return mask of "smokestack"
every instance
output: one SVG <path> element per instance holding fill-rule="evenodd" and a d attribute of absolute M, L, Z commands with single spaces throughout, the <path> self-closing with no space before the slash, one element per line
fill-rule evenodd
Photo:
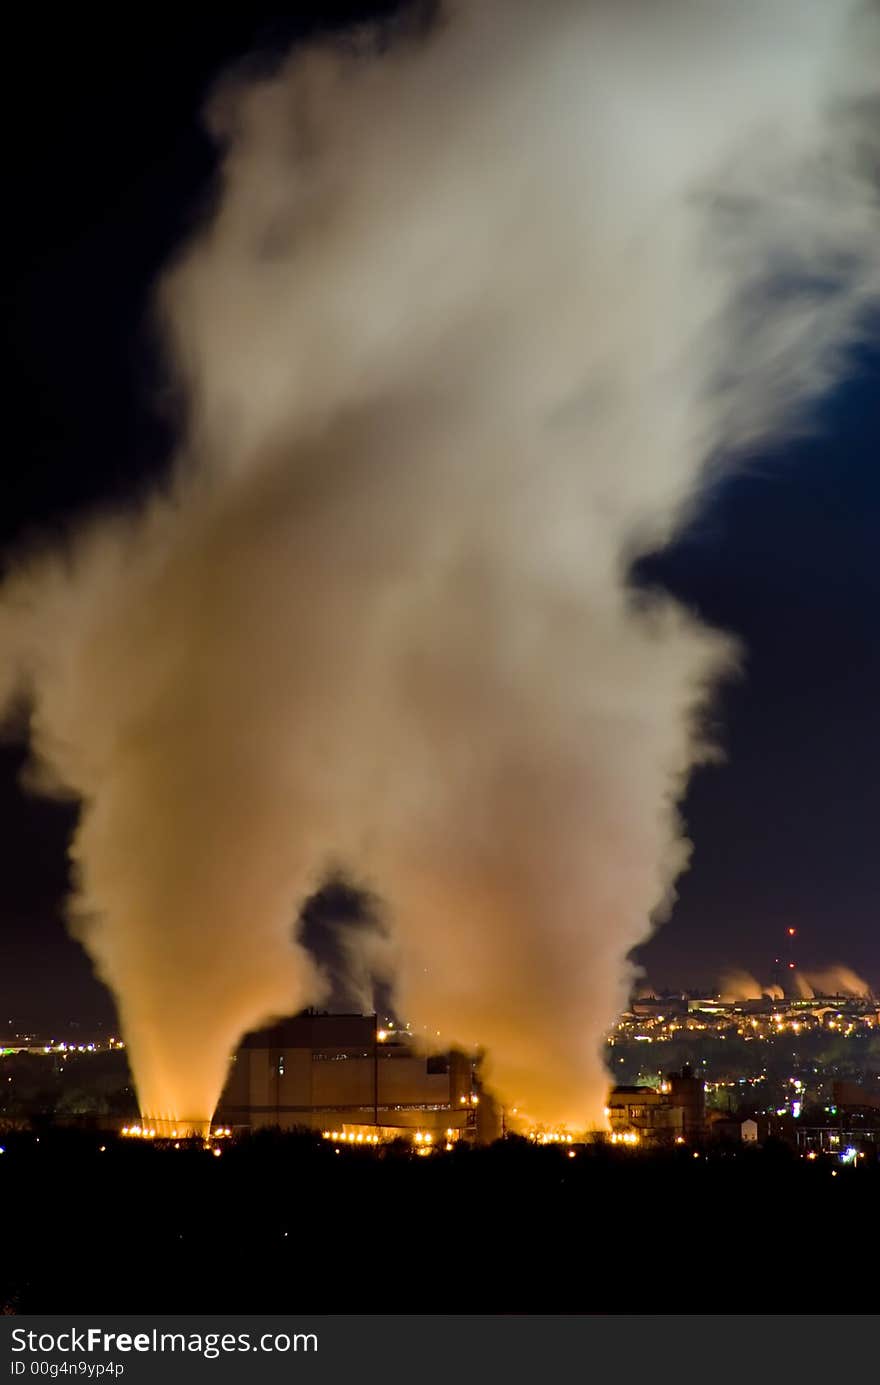
<path fill-rule="evenodd" d="M 290 929 L 291 917 L 339 861 L 385 902 L 399 1009 L 432 1040 L 488 1049 L 488 1077 L 505 1103 L 551 1125 L 600 1123 L 606 1085 L 601 1042 L 634 979 L 628 956 L 669 908 L 690 851 L 676 809 L 692 768 L 712 754 L 704 718 L 716 682 L 737 665 L 733 644 L 666 599 L 637 599 L 626 578 L 633 558 L 670 538 L 697 503 L 707 458 L 728 456 L 796 423 L 803 400 L 828 387 L 878 290 L 877 135 L 870 118 L 880 71 L 875 15 L 825 0 L 505 1 L 451 5 L 428 31 L 391 42 L 299 49 L 271 75 L 220 84 L 208 116 L 224 157 L 214 213 L 164 276 L 159 309 L 190 408 L 171 487 L 142 507 L 92 521 L 60 550 L 23 554 L 3 587 L 0 628 L 7 702 L 24 693 L 39 786 L 80 800 L 71 920 L 118 1003 L 142 1108 L 156 1118 L 208 1121 L 241 1032 L 321 998 L 326 981 Z"/>

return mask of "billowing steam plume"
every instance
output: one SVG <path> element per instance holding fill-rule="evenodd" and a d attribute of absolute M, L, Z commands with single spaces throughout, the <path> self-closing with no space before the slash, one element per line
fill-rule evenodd
<path fill-rule="evenodd" d="M 871 987 L 850 968 L 842 965 L 834 965 L 821 972 L 797 973 L 796 978 L 799 994 L 806 999 L 811 999 L 815 996 L 832 996 L 839 995 L 858 998 L 865 998 L 871 995 Z"/>
<path fill-rule="evenodd" d="M 820 972 L 805 973 L 799 970 L 792 972 L 793 983 L 801 999 L 811 999 L 817 996 L 841 995 L 864 998 L 871 996 L 870 986 L 850 968 L 842 965 L 834 965 Z M 760 984 L 753 975 L 744 970 L 733 969 L 722 976 L 719 987 L 719 993 L 722 1000 L 732 1003 L 749 1000 L 757 1000 L 764 996 L 781 1001 L 785 999 L 785 990 L 779 984 Z"/>
<path fill-rule="evenodd" d="M 760 1000 L 764 994 L 768 993 L 767 988 L 761 986 L 754 976 L 743 970 L 734 969 L 724 974 L 721 979 L 720 986 L 720 997 L 724 1002 L 733 1003 L 750 1000 Z"/>
<path fill-rule="evenodd" d="M 492 0 L 451 6 L 424 32 L 297 53 L 272 76 L 227 82 L 214 98 L 209 121 L 225 152 L 216 211 L 161 284 L 161 311 L 190 406 L 173 486 L 142 510 L 96 521 L 63 550 L 21 558 L 4 585 L 0 631 L 9 691 L 29 699 L 33 754 L 42 783 L 81 799 L 73 914 L 78 931 L 118 1001 L 143 1111 L 180 1120 L 209 1118 L 241 1031 L 320 996 L 322 983 L 289 926 L 299 904 L 339 862 L 386 900 L 400 1012 L 443 1040 L 486 1045 L 497 1090 L 537 1119 L 585 1124 L 604 1104 L 602 1037 L 629 991 L 628 952 L 647 935 L 689 854 L 675 810 L 691 768 L 708 753 L 700 723 L 712 687 L 734 659 L 731 645 L 667 601 L 638 602 L 625 584 L 629 560 L 671 535 L 692 501 L 706 459 L 792 425 L 798 404 L 827 385 L 879 288 L 880 234 L 870 120 L 880 80 L 876 16 L 845 0 Z"/>

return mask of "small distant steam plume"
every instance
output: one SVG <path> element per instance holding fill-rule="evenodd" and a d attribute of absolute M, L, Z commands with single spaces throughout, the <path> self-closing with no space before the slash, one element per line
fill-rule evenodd
<path fill-rule="evenodd" d="M 812 999 L 816 996 L 841 995 L 853 997 L 869 997 L 871 993 L 870 986 L 848 967 L 836 965 L 819 972 L 795 970 L 791 974 L 798 996 L 803 999 Z M 761 984 L 748 972 L 734 968 L 723 976 L 720 985 L 720 994 L 723 1001 L 732 1002 L 760 999 L 763 995 L 782 1002 L 786 997 L 783 987 L 777 984 Z"/>
<path fill-rule="evenodd" d="M 290 918 L 339 861 L 385 902 L 400 1012 L 435 1038 L 488 1048 L 490 1078 L 503 1098 L 546 1123 L 596 1121 L 604 1103 L 603 1035 L 629 993 L 628 955 L 667 906 L 690 851 L 675 810 L 693 766 L 712 752 L 701 729 L 711 689 L 736 660 L 731 644 L 667 600 L 637 600 L 626 584 L 630 559 L 670 537 L 694 504 L 706 461 L 794 424 L 801 401 L 828 386 L 878 289 L 880 222 L 875 184 L 880 57 L 875 13 L 845 0 L 478 0 L 448 6 L 429 29 L 296 53 L 272 75 L 220 84 L 208 117 L 225 154 L 215 212 L 163 279 L 159 305 L 190 410 L 172 485 L 141 509 L 92 522 L 60 550 L 21 555 L 3 587 L 0 628 L 8 701 L 25 696 L 38 783 L 80 800 L 73 924 L 117 998 L 143 1110 L 152 1116 L 207 1121 L 242 1030 L 321 997 L 328 983 L 290 932 Z"/>
<path fill-rule="evenodd" d="M 871 987 L 851 969 L 838 964 L 819 972 L 810 972 L 804 977 L 798 976 L 799 985 L 803 985 L 802 993 L 807 999 L 816 996 L 830 996 L 839 995 L 856 998 L 865 998 L 871 995 Z"/>
<path fill-rule="evenodd" d="M 720 995 L 722 1000 L 729 1003 L 750 1000 L 759 1000 L 767 992 L 753 976 L 744 970 L 734 969 L 724 974 L 721 979 L 720 988 Z"/>

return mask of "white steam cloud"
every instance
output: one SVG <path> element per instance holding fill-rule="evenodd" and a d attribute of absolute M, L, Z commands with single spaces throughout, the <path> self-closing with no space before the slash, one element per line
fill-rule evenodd
<path fill-rule="evenodd" d="M 734 968 L 723 975 L 720 982 L 720 998 L 727 1003 L 733 1003 L 752 1000 L 760 1000 L 764 994 L 768 993 L 767 988 L 762 986 L 753 975 L 744 970 Z"/>
<path fill-rule="evenodd" d="M 78 797 L 76 928 L 118 1001 L 143 1111 L 157 1117 L 207 1120 L 241 1031 L 320 997 L 321 978 L 289 932 L 298 904 L 341 862 L 387 901 L 398 1005 L 414 1024 L 462 1045 L 485 1044 L 498 1093 L 537 1120 L 590 1123 L 604 1104 L 603 1036 L 633 980 L 626 954 L 647 936 L 689 854 L 675 809 L 693 765 L 708 753 L 700 723 L 713 686 L 734 661 L 732 646 L 668 602 L 637 602 L 625 586 L 630 558 L 671 535 L 693 501 L 707 458 L 794 424 L 800 403 L 828 385 L 880 286 L 875 105 L 880 89 L 876 12 L 845 0 L 502 0 L 449 6 L 427 33 L 297 52 L 271 76 L 225 83 L 209 114 L 225 153 L 217 209 L 162 282 L 161 308 L 190 407 L 173 486 L 137 512 L 99 518 L 60 551 L 21 556 L 3 587 L 0 624 L 7 699 L 28 698 L 31 742 L 42 783 Z"/>
<path fill-rule="evenodd" d="M 856 998 L 870 998 L 871 992 L 870 985 L 847 966 L 836 964 L 820 972 L 798 973 L 795 978 L 800 996 L 806 999 L 839 995 Z"/>
<path fill-rule="evenodd" d="M 838 995 L 856 998 L 869 998 L 871 994 L 870 986 L 849 967 L 836 964 L 822 971 L 805 973 L 799 970 L 794 971 L 790 978 L 799 997 L 805 999 Z M 775 984 L 762 984 L 750 973 L 740 968 L 733 968 L 722 976 L 719 987 L 720 999 L 730 1003 L 760 999 L 764 996 L 780 1001 L 785 999 L 785 992 L 782 986 Z"/>

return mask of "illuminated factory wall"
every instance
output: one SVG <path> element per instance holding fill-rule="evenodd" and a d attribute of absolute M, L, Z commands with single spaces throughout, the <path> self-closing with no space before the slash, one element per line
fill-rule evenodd
<path fill-rule="evenodd" d="M 619 1140 L 649 1143 L 687 1142 L 701 1139 L 706 1132 L 705 1115 L 705 1099 L 703 1081 L 686 1066 L 678 1073 L 670 1073 L 658 1089 L 645 1086 L 617 1086 L 609 1094 L 606 1115 L 613 1142 Z"/>
<path fill-rule="evenodd" d="M 477 1093 L 472 1065 L 464 1055 L 454 1053 L 429 1057 L 415 1053 L 396 1035 L 377 1030 L 373 1016 L 307 1014 L 283 1021 L 273 1027 L 247 1036 L 234 1058 L 216 1118 L 235 1127 L 325 1128 L 329 1125 L 367 1125 L 405 1130 L 465 1131 L 474 1109 L 472 1099 Z"/>

